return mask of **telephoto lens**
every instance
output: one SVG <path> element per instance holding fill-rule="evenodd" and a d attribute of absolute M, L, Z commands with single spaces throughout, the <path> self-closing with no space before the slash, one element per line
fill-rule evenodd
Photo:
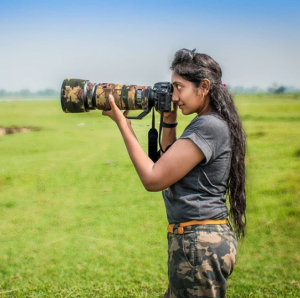
<path fill-rule="evenodd" d="M 87 80 L 77 79 L 64 79 L 61 90 L 61 102 L 62 110 L 67 113 L 75 113 L 88 112 L 95 109 L 102 110 L 109 110 L 110 108 L 108 97 L 111 93 L 113 95 L 117 106 L 122 110 L 142 110 L 147 111 L 154 105 L 155 95 L 151 87 L 149 86 L 127 85 L 108 83 L 102 83 L 96 84 Z"/>

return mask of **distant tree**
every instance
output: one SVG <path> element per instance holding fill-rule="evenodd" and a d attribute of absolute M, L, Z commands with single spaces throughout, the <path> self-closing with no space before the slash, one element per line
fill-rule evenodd
<path fill-rule="evenodd" d="M 31 91 L 28 89 L 22 89 L 21 91 L 20 89 L 19 95 L 22 96 L 28 96 L 32 95 Z"/>
<path fill-rule="evenodd" d="M 7 91 L 4 89 L 0 89 L 0 96 L 6 96 L 7 95 Z"/>
<path fill-rule="evenodd" d="M 263 93 L 264 91 L 264 90 L 257 86 L 254 86 L 246 88 L 247 93 L 246 91 L 246 93 L 250 94 L 254 94 Z"/>
<path fill-rule="evenodd" d="M 245 93 L 245 88 L 242 86 L 237 86 L 233 88 L 233 92 L 238 94 L 242 94 Z"/>
<path fill-rule="evenodd" d="M 273 83 L 272 86 L 271 86 L 267 89 L 267 93 L 272 94 L 276 93 L 275 92 L 275 90 L 276 90 L 280 87 L 276 84 L 278 83 Z"/>
<path fill-rule="evenodd" d="M 38 91 L 37 90 L 36 95 L 41 96 L 56 96 L 58 95 L 58 91 L 57 90 L 48 88 L 49 89 L 41 90 Z"/>
<path fill-rule="evenodd" d="M 44 92 L 45 95 L 48 96 L 55 96 L 56 94 L 56 90 L 52 89 L 45 89 Z"/>
<path fill-rule="evenodd" d="M 44 95 L 44 90 L 40 90 L 36 92 L 36 95 L 40 96 L 44 96 L 45 94 Z"/>
<path fill-rule="evenodd" d="M 283 86 L 281 86 L 276 89 L 274 91 L 275 94 L 283 94 L 285 92 L 286 88 Z"/>

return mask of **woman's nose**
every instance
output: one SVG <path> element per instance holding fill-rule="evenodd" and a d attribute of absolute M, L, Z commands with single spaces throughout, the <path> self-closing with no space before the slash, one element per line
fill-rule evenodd
<path fill-rule="evenodd" d="M 174 102 L 178 102 L 179 100 L 178 96 L 175 90 L 174 89 L 172 96 L 172 101 Z"/>

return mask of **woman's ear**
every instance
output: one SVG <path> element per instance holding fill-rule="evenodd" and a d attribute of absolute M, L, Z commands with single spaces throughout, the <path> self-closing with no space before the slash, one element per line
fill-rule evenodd
<path fill-rule="evenodd" d="M 205 78 L 203 79 L 202 80 L 199 87 L 199 94 L 203 95 L 201 94 L 207 95 L 209 92 L 211 84 L 209 80 Z"/>

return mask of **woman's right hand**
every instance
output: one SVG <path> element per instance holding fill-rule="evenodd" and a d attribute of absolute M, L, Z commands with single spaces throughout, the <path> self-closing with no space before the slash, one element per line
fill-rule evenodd
<path fill-rule="evenodd" d="M 169 112 L 164 112 L 163 117 L 163 122 L 165 123 L 172 124 L 176 122 L 177 122 L 177 113 L 178 107 L 176 103 L 173 103 L 173 110 Z"/>

